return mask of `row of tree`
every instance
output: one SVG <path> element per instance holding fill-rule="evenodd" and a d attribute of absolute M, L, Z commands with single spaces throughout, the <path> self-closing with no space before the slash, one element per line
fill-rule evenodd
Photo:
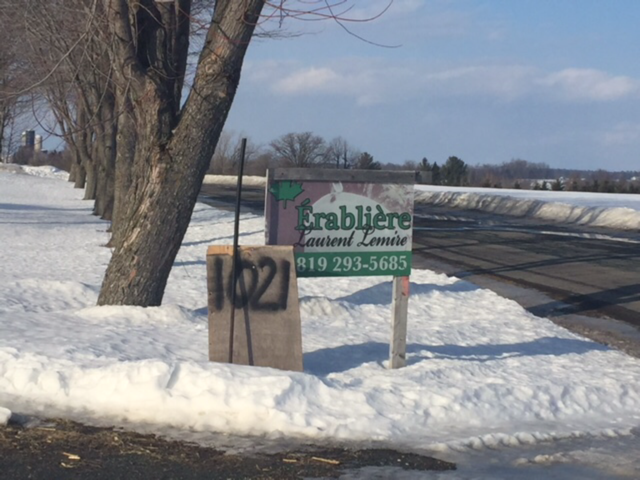
<path fill-rule="evenodd" d="M 537 181 L 533 183 L 533 190 L 573 191 L 582 192 L 613 193 L 623 193 L 640 194 L 640 179 L 635 179 L 628 181 L 626 179 L 618 180 L 614 180 L 607 178 L 600 180 L 597 178 L 591 179 L 572 177 L 574 178 L 566 179 L 559 178 L 552 181 Z M 519 182 L 516 182 L 515 188 L 521 188 Z"/>
<path fill-rule="evenodd" d="M 640 178 L 640 171 L 606 171 L 601 169 L 596 171 L 552 167 L 545 163 L 535 163 L 520 159 L 515 159 L 501 164 L 486 164 L 470 167 L 468 181 L 470 185 L 476 186 L 500 188 L 542 188 L 542 181 L 547 180 L 546 187 L 565 190 L 598 191 L 625 190 L 628 183 L 632 187 Z"/>
<path fill-rule="evenodd" d="M 201 186 L 236 93 L 246 51 L 253 37 L 280 35 L 279 25 L 292 19 L 339 19 L 335 13 L 351 10 L 344 0 L 309 0 L 304 2 L 249 0 L 0 0 L 0 129 L 0 138 L 24 105 L 38 117 L 40 129 L 62 137 L 72 159 L 71 178 L 77 187 L 85 188 L 85 198 L 95 200 L 95 214 L 111 221 L 111 256 L 99 296 L 98 304 L 160 305 L 168 276 L 187 228 Z"/>

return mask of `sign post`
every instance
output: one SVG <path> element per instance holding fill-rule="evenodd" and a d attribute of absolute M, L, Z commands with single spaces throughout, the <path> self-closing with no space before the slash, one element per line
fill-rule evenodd
<path fill-rule="evenodd" d="M 293 247 L 297 277 L 390 275 L 394 277 L 394 287 L 390 368 L 404 367 L 406 354 L 406 331 L 411 261 L 415 172 L 398 172 L 354 170 L 301 169 L 277 169 L 268 171 L 265 207 L 266 241 L 267 245 L 289 245 Z"/>
<path fill-rule="evenodd" d="M 390 353 L 389 368 L 394 369 L 406 366 L 406 347 L 407 325 L 407 318 L 409 294 L 409 276 L 402 277 L 394 277 L 392 291 L 392 330 L 390 346 Z"/>

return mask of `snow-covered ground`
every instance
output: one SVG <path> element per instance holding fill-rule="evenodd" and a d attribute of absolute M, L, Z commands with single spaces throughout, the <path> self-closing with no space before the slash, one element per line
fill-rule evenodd
<path fill-rule="evenodd" d="M 229 244 L 233 231 L 233 214 L 198 204 L 172 272 L 161 308 L 95 307 L 102 276 L 109 258 L 107 224 L 90 215 L 92 207 L 71 184 L 37 170 L 40 176 L 0 173 L 0 425 L 7 422 L 7 409 L 47 415 L 53 412 L 91 421 L 131 425 L 164 433 L 181 431 L 183 438 L 203 438 L 210 432 L 271 438 L 298 437 L 307 441 L 374 441 L 414 450 L 437 452 L 440 457 L 461 462 L 460 471 L 423 478 L 541 478 L 540 467 L 578 465 L 595 475 L 578 478 L 613 478 L 612 467 L 640 475 L 639 459 L 621 457 L 609 467 L 601 461 L 612 444 L 634 444 L 640 421 L 640 361 L 575 335 L 522 309 L 518 304 L 459 279 L 423 270 L 412 271 L 408 342 L 408 367 L 398 370 L 386 370 L 390 329 L 391 282 L 388 278 L 299 279 L 305 372 L 297 373 L 208 362 L 205 257 L 208 245 Z M 242 244 L 264 244 L 264 217 L 245 213 L 240 222 Z M 557 453 L 562 442 L 573 442 L 569 453 Z M 493 466 L 487 459 L 502 459 Z"/>

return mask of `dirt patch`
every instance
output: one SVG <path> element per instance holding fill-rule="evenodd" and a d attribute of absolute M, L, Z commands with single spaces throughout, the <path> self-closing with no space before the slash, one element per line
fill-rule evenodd
<path fill-rule="evenodd" d="M 356 449 L 303 447 L 299 450 L 269 455 L 228 455 L 221 451 L 192 444 L 165 440 L 156 436 L 118 430 L 111 428 L 93 427 L 57 418 L 28 429 L 13 422 L 0 430 L 0 470 L 2 478 L 23 479 L 37 479 L 66 478 L 98 480 L 103 479 L 264 479 L 337 478 L 346 470 L 368 467 L 397 467 L 409 470 L 453 470 L 456 465 L 429 457 L 383 449 Z"/>

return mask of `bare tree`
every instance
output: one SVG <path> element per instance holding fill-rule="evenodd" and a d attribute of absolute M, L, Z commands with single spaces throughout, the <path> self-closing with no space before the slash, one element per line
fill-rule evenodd
<path fill-rule="evenodd" d="M 224 130 L 221 134 L 217 144 L 207 173 L 227 175 L 236 174 L 239 156 L 239 152 L 242 139 L 244 135 L 232 133 Z M 245 153 L 245 163 L 249 164 L 258 154 L 259 150 L 258 146 L 252 142 L 250 138 L 247 138 L 247 143 Z"/>
<path fill-rule="evenodd" d="M 233 134 L 227 131 L 223 131 L 220 136 L 210 163 L 207 173 L 212 174 L 224 174 L 231 173 L 231 169 L 233 162 L 233 158 L 235 147 L 233 136 Z"/>
<path fill-rule="evenodd" d="M 302 133 L 288 133 L 271 142 L 270 145 L 279 163 L 283 166 L 302 168 L 316 167 L 324 164 L 326 156 L 326 145 L 323 138 L 310 132 L 304 132 Z"/>
<path fill-rule="evenodd" d="M 326 160 L 338 169 L 346 169 L 351 168 L 360 154 L 360 152 L 349 144 L 344 138 L 339 136 L 333 139 L 330 143 L 326 151 Z"/>
<path fill-rule="evenodd" d="M 277 166 L 277 161 L 275 158 L 273 151 L 260 148 L 256 152 L 246 166 L 246 171 L 248 175 L 253 175 L 266 176 L 267 171 L 269 168 L 273 168 Z"/>
<path fill-rule="evenodd" d="M 331 18 L 344 27 L 342 16 L 349 10 L 346 0 L 308 0 L 301 2 L 286 0 L 64 0 L 22 0 L 30 9 L 60 9 L 61 15 L 48 17 L 43 29 L 32 28 L 33 51 L 40 51 L 46 63 L 30 87 L 31 91 L 47 85 L 60 70 L 67 68 L 63 84 L 74 103 L 67 109 L 76 124 L 68 123 L 67 135 L 85 145 L 80 151 L 89 157 L 96 172 L 96 200 L 99 195 L 101 178 L 113 178 L 112 253 L 98 300 L 98 304 L 160 305 L 168 276 L 190 220 L 199 191 L 237 90 L 245 54 L 255 31 L 264 29 L 264 23 L 270 20 Z M 302 157 L 312 164 L 321 161 L 324 145 L 313 140 L 314 148 Z M 194 72 L 186 100 L 182 98 L 190 55 L 195 52 Z M 190 51 L 193 32 L 201 34 L 201 41 Z"/>
<path fill-rule="evenodd" d="M 404 170 L 408 170 L 406 171 L 415 170 L 413 171 L 419 170 L 419 167 L 417 162 L 412 160 L 407 160 L 402 164 L 401 169 Z M 426 158 L 423 159 L 426 161 Z"/>
<path fill-rule="evenodd" d="M 45 99 L 55 119 L 55 127 L 48 127 L 34 109 L 34 116 L 40 127 L 52 135 L 59 135 L 64 139 L 74 158 L 71 174 L 76 186 L 85 188 L 85 200 L 95 200 L 94 213 L 106 219 L 111 219 L 113 214 L 115 190 L 114 186 L 117 118 L 115 112 L 115 93 L 113 88 L 105 12 L 99 0 L 69 0 L 63 1 L 23 0 L 24 13 L 20 18 L 24 41 L 20 56 L 28 63 L 31 84 L 23 86 L 23 91 L 27 91 L 35 103 L 41 98 Z"/>

